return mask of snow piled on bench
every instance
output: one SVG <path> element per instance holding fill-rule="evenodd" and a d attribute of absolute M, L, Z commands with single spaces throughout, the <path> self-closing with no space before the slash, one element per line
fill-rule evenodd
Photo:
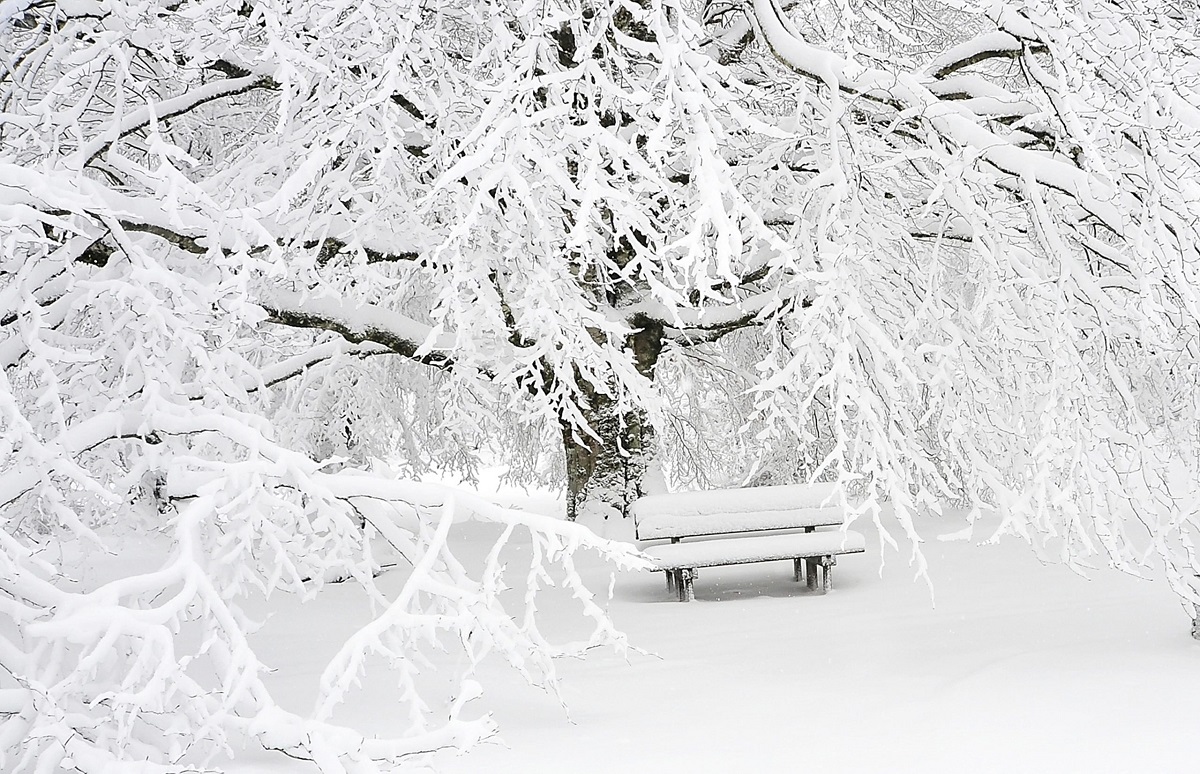
<path fill-rule="evenodd" d="M 760 511 L 777 511 L 804 508 L 818 508 L 838 505 L 835 483 L 806 485 L 785 485 L 648 495 L 637 500 L 630 507 L 630 513 L 637 519 L 648 516 L 694 516 L 718 513 L 744 513 Z"/>
<path fill-rule="evenodd" d="M 836 530 L 822 532 L 763 535 L 737 538 L 660 545 L 644 550 L 645 554 L 652 559 L 659 569 L 693 568 L 861 552 L 865 551 L 865 538 L 860 532 Z"/>
<path fill-rule="evenodd" d="M 645 496 L 631 504 L 630 512 L 636 522 L 638 540 L 645 540 L 808 527 L 840 525 L 845 519 L 833 484 L 812 485 L 788 485 L 738 489 L 699 491 Z"/>
<path fill-rule="evenodd" d="M 835 507 L 820 507 L 772 511 L 721 513 L 706 515 L 672 515 L 652 517 L 645 517 L 636 524 L 638 540 L 652 540 L 676 537 L 700 536 L 773 530 L 842 525 L 844 518 L 842 510 Z"/>

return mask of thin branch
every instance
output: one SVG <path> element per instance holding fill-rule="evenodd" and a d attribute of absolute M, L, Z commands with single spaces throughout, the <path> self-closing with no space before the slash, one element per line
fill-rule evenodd
<path fill-rule="evenodd" d="M 276 89 L 280 86 L 272 77 L 258 75 L 247 75 L 203 84 L 183 94 L 135 110 L 120 120 L 119 124 L 103 132 L 109 138 L 94 140 L 83 147 L 79 154 L 86 159 L 85 164 L 90 164 L 120 139 L 149 125 L 156 120 L 160 121 L 187 113 L 202 105 L 214 100 L 233 96 L 257 89 Z"/>
<path fill-rule="evenodd" d="M 306 351 L 297 355 L 261 368 L 255 377 L 246 377 L 243 381 L 242 388 L 248 394 L 271 387 L 303 374 L 310 368 L 340 355 L 363 359 L 379 355 L 396 355 L 393 350 L 370 342 L 348 347 L 340 339 L 317 345 Z M 202 400 L 205 396 L 201 383 L 192 383 L 185 386 L 184 390 L 190 400 Z"/>

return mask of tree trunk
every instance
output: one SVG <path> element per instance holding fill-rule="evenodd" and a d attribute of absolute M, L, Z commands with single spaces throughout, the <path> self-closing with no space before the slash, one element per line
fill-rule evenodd
<path fill-rule="evenodd" d="M 565 454 L 567 482 L 567 519 L 573 521 L 588 507 L 604 510 L 605 517 L 616 514 L 625 517 L 631 502 L 642 495 L 643 480 L 655 450 L 655 431 L 645 412 L 639 408 L 619 408 L 609 395 L 591 389 L 588 395 L 588 405 L 580 407 L 594 436 L 564 423 L 561 427 Z M 662 348 L 663 330 L 661 325 L 649 320 L 637 320 L 641 327 L 625 342 L 635 359 L 639 372 L 653 380 L 654 368 Z"/>
<path fill-rule="evenodd" d="M 626 515 L 629 503 L 641 495 L 641 481 L 653 450 L 653 429 L 641 411 L 619 412 L 607 396 L 597 396 L 595 405 L 584 411 L 595 437 L 565 425 L 562 429 L 567 471 L 567 518 L 572 521 L 587 508 L 599 508 L 605 511 L 605 517 L 617 514 Z"/>

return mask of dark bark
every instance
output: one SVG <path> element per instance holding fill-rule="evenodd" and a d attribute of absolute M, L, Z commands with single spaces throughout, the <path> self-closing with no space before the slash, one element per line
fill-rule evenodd
<path fill-rule="evenodd" d="M 640 409 L 619 410 L 609 396 L 593 395 L 591 405 L 585 407 L 584 414 L 594 435 L 566 426 L 562 428 L 567 474 L 567 518 L 574 521 L 586 506 L 607 508 L 606 516 L 616 513 L 626 516 L 629 504 L 642 494 L 642 481 L 654 449 L 654 431 Z"/>
<path fill-rule="evenodd" d="M 643 494 L 643 480 L 655 450 L 655 431 L 644 411 L 635 407 L 621 407 L 608 395 L 594 389 L 588 389 L 581 409 L 592 435 L 563 422 L 562 433 L 567 473 L 567 519 L 574 521 L 586 505 L 607 508 L 606 516 L 615 513 L 626 516 L 631 502 Z M 648 319 L 638 321 L 641 326 L 626 342 L 640 373 L 651 380 L 663 344 L 664 330 L 661 324 Z"/>

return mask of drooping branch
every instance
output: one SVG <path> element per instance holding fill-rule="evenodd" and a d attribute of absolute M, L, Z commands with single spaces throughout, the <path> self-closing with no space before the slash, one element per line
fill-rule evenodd
<path fill-rule="evenodd" d="M 957 147 L 970 147 L 983 160 L 1000 172 L 1021 179 L 1027 179 L 1069 196 L 1101 225 L 1115 235 L 1123 237 L 1128 232 L 1127 213 L 1137 211 L 1136 204 L 1109 183 L 1081 170 L 1072 163 L 1023 148 L 988 128 L 982 120 L 952 103 L 943 101 L 914 75 L 890 73 L 865 67 L 808 43 L 796 31 L 773 0 L 754 0 L 754 15 L 761 34 L 777 58 L 795 72 L 843 93 L 855 94 L 891 104 L 905 113 L 917 116 L 939 137 Z M 877 99 L 881 93 L 887 95 L 886 99 Z"/>
<path fill-rule="evenodd" d="M 0 508 L 5 507 L 46 481 L 50 472 L 65 469 L 74 472 L 75 459 L 86 452 L 110 440 L 133 437 L 145 438 L 148 434 L 143 426 L 145 420 L 136 412 L 100 414 L 75 423 L 59 434 L 55 441 L 56 457 L 49 455 L 35 463 L 13 466 L 0 473 Z"/>

